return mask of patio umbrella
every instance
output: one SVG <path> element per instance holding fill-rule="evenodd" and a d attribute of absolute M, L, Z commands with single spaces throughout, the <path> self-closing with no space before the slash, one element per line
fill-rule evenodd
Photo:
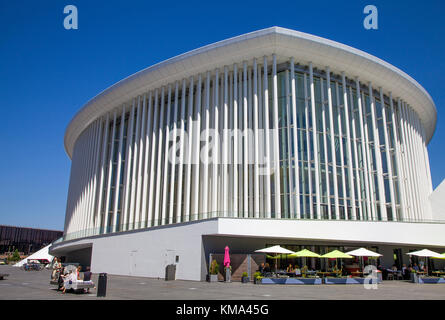
<path fill-rule="evenodd" d="M 337 259 L 340 258 L 340 259 L 345 258 L 352 258 L 354 257 L 350 255 L 342 252 L 338 250 L 334 250 L 321 256 L 321 258 L 334 258 L 336 261 L 336 268 L 337 266 Z"/>
<path fill-rule="evenodd" d="M 290 250 L 284 248 L 278 245 L 276 245 L 274 246 L 262 249 L 255 250 L 255 252 L 266 253 L 279 255 L 280 254 L 293 254 L 294 252 Z M 275 269 L 277 269 L 277 263 L 275 263 Z"/>
<path fill-rule="evenodd" d="M 431 257 L 434 259 L 445 259 L 445 253 L 441 253 L 441 255 L 440 253 L 441 257 Z"/>
<path fill-rule="evenodd" d="M 362 267 L 363 265 L 363 257 L 378 257 L 382 256 L 382 255 L 370 250 L 364 248 L 361 248 L 346 252 L 346 254 L 354 256 L 359 257 L 362 259 Z M 363 267 L 362 270 L 363 272 Z"/>
<path fill-rule="evenodd" d="M 427 271 L 428 269 L 428 258 L 435 258 L 440 259 L 444 258 L 444 256 L 438 253 L 427 249 L 423 249 L 423 250 L 416 251 L 407 253 L 407 255 L 412 255 L 420 257 L 424 257 L 426 261 Z"/>
<path fill-rule="evenodd" d="M 318 254 L 311 251 L 307 249 L 304 249 L 289 255 L 288 257 L 290 258 L 303 257 L 301 258 L 315 257 L 319 258 L 322 257 Z M 305 258 L 304 263 L 306 266 L 306 260 Z"/>
<path fill-rule="evenodd" d="M 223 264 L 224 262 L 224 267 L 229 267 L 230 265 L 230 261 L 229 248 L 227 245 L 225 248 L 224 260 Z"/>

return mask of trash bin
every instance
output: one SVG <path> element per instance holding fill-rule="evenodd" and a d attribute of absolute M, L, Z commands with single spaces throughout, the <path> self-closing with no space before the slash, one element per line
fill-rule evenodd
<path fill-rule="evenodd" d="M 99 276 L 97 288 L 97 297 L 105 297 L 106 295 L 107 277 L 107 273 L 100 273 Z"/>
<path fill-rule="evenodd" d="M 176 266 L 175 264 L 169 264 L 171 265 L 167 265 L 166 268 L 165 280 L 167 281 L 171 280 L 175 280 Z"/>

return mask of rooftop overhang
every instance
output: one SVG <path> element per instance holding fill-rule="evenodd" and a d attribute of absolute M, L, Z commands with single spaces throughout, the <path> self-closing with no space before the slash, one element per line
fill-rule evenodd
<path fill-rule="evenodd" d="M 344 72 L 347 77 L 352 78 L 357 77 L 365 83 L 372 82 L 374 88 L 382 87 L 385 94 L 392 93 L 393 98 L 399 97 L 409 104 L 417 113 L 425 130 L 427 143 L 432 137 L 436 126 L 437 114 L 435 105 L 431 97 L 421 85 L 403 71 L 380 59 L 355 48 L 330 40 L 297 31 L 276 27 L 271 27 L 218 42 L 202 47 L 169 59 L 138 72 L 118 82 L 105 90 L 89 101 L 81 108 L 68 125 L 65 135 L 64 142 L 66 151 L 71 159 L 75 142 L 80 134 L 97 118 L 139 95 L 143 94 L 152 89 L 217 68 L 227 67 L 245 60 L 250 61 L 254 58 L 260 58 L 276 54 L 278 63 L 286 61 L 292 56 L 300 65 L 312 62 L 314 67 L 324 70 L 328 65 L 333 73 L 339 73 Z"/>

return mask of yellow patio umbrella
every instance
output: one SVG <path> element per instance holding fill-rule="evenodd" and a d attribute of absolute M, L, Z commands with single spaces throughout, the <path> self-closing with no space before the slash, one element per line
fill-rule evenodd
<path fill-rule="evenodd" d="M 318 254 L 311 251 L 307 249 L 304 249 L 297 252 L 288 255 L 288 258 L 300 258 L 298 257 L 305 258 L 311 257 L 316 258 L 314 257 L 318 258 L 322 257 Z M 304 261 L 304 265 L 306 265 L 306 258 Z"/>
<path fill-rule="evenodd" d="M 325 258 L 336 259 L 336 269 L 337 267 L 337 259 L 340 258 L 340 259 L 345 258 L 352 258 L 354 257 L 350 255 L 345 253 L 338 250 L 334 250 L 321 256 L 321 258 Z"/>
<path fill-rule="evenodd" d="M 440 255 L 444 257 L 431 257 L 434 259 L 443 259 L 441 260 L 445 259 L 445 253 L 441 253 Z"/>

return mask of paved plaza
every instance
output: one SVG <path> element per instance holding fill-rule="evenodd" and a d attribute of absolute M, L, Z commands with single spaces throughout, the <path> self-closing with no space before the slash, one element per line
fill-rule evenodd
<path fill-rule="evenodd" d="M 0 273 L 8 273 L 10 277 L 0 280 L 0 299 L 27 299 L 36 300 L 40 299 L 61 300 L 125 299 L 188 300 L 211 300 L 215 299 L 226 300 L 256 300 L 315 299 L 362 299 L 366 300 L 379 299 L 387 300 L 396 299 L 445 299 L 445 284 L 416 284 L 404 281 L 385 281 L 378 285 L 378 289 L 365 289 L 363 285 L 267 285 L 243 284 L 239 282 L 229 283 L 212 283 L 180 280 L 172 281 L 166 281 L 162 279 L 108 275 L 107 294 L 106 298 L 96 298 L 96 289 L 92 289 L 90 294 L 76 294 L 72 293 L 62 294 L 49 285 L 50 270 L 34 271 L 27 271 L 11 266 L 0 266 Z M 98 275 L 93 275 L 93 281 L 97 284 Z"/>

